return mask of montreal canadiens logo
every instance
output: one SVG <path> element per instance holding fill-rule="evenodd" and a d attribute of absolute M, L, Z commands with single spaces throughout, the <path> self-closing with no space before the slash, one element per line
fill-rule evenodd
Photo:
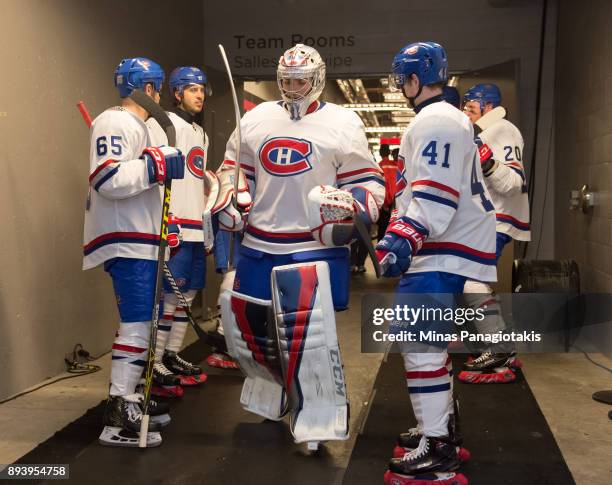
<path fill-rule="evenodd" d="M 204 150 L 200 147 L 193 147 L 189 152 L 186 158 L 186 164 L 189 171 L 196 177 L 201 179 L 203 178 L 205 159 L 205 155 Z"/>
<path fill-rule="evenodd" d="M 303 139 L 279 137 L 270 139 L 263 144 L 259 151 L 259 158 L 264 169 L 269 173 L 276 176 L 291 176 L 311 170 L 312 166 L 308 158 L 312 152 L 312 147 L 311 142 Z"/>

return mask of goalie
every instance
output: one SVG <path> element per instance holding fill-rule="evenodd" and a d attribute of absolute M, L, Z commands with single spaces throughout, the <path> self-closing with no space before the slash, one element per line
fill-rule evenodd
<path fill-rule="evenodd" d="M 242 117 L 240 141 L 235 131 L 228 142 L 223 166 L 231 168 L 238 162 L 245 174 L 253 201 L 244 235 L 232 290 L 223 292 L 221 301 L 224 330 L 230 354 L 236 359 L 246 377 L 241 398 L 243 408 L 272 420 L 280 420 L 287 413 L 291 413 L 291 429 L 296 443 L 309 442 L 309 449 L 316 449 L 320 441 L 346 439 L 348 435 L 348 402 L 336 332 L 334 310 L 346 310 L 349 293 L 349 243 L 353 237 L 353 218 L 358 217 L 370 224 L 376 221 L 384 196 L 384 184 L 381 172 L 369 151 L 363 124 L 354 112 L 319 100 L 325 81 L 325 63 L 314 48 L 297 44 L 280 57 L 277 75 L 282 101 L 262 103 Z M 236 149 L 240 142 L 241 160 L 236 160 Z"/>

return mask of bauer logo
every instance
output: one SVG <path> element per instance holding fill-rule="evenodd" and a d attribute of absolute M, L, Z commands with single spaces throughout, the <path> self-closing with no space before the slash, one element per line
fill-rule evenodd
<path fill-rule="evenodd" d="M 189 152 L 186 159 L 187 169 L 197 178 L 202 179 L 205 167 L 205 153 L 202 147 L 193 147 Z"/>
<path fill-rule="evenodd" d="M 410 55 L 411 55 L 415 54 L 418 50 L 418 46 L 413 46 L 409 48 L 405 51 L 405 54 Z"/>
<path fill-rule="evenodd" d="M 276 176 L 293 176 L 313 169 L 308 157 L 312 154 L 312 146 L 310 142 L 303 139 L 278 137 L 270 139 L 263 144 L 259 151 L 259 158 L 264 169 L 269 173 Z"/>

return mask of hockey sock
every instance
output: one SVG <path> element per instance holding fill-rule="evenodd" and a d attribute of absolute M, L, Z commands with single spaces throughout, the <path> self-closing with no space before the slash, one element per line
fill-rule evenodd
<path fill-rule="evenodd" d="M 446 365 L 448 354 L 444 352 L 435 352 L 433 353 L 409 353 L 403 354 L 407 383 L 411 401 L 418 425 L 424 435 L 430 437 L 439 437 L 448 435 L 449 404 L 452 400 L 451 387 L 451 380 Z"/>
<path fill-rule="evenodd" d="M 166 347 L 167 350 L 175 352 L 179 352 L 182 346 L 189 322 L 188 318 L 183 307 L 179 306 L 175 310 L 172 326 Z M 188 305 L 191 306 L 196 294 L 196 290 L 189 290 L 184 295 Z"/>
<path fill-rule="evenodd" d="M 163 355 L 168 339 L 172 327 L 174 315 L 177 308 L 178 301 L 174 293 L 165 293 L 163 303 L 163 316 L 159 323 L 156 343 L 155 360 L 157 362 L 162 362 Z"/>
<path fill-rule="evenodd" d="M 147 360 L 147 355 L 150 327 L 151 321 L 147 322 L 121 322 L 112 347 L 112 354 L 111 375 L 110 377 L 111 385 L 109 394 L 115 396 L 126 396 L 134 393 L 137 384 L 141 376 Z"/>

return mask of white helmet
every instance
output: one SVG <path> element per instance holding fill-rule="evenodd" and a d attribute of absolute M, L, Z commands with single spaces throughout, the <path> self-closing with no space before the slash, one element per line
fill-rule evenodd
<path fill-rule="evenodd" d="M 325 63 L 315 48 L 301 44 L 297 44 L 289 49 L 280 57 L 277 72 L 277 79 L 280 91 L 283 99 L 287 105 L 291 115 L 291 119 L 298 120 L 305 115 L 308 108 L 322 93 L 325 83 L 325 74 L 326 68 Z M 310 84 L 309 89 L 302 93 L 303 89 L 292 91 L 288 91 L 283 88 L 282 81 L 285 79 L 300 79 L 307 80 Z"/>

